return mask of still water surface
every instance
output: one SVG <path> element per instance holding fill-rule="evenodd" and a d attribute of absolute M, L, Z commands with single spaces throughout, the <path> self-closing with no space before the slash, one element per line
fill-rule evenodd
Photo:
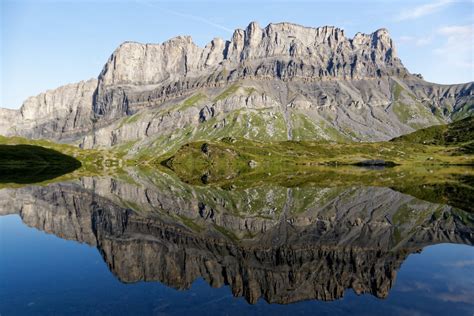
<path fill-rule="evenodd" d="M 320 186 L 313 184 L 287 187 L 269 184 L 228 187 L 188 184 L 169 174 L 156 171 L 152 174 L 137 172 L 118 177 L 88 177 L 45 185 L 29 185 L 0 188 L 0 315 L 47 314 L 182 314 L 211 315 L 311 314 L 462 315 L 474 315 L 474 231 L 472 211 L 459 203 L 442 203 L 418 192 L 415 196 L 385 186 L 355 185 Z"/>

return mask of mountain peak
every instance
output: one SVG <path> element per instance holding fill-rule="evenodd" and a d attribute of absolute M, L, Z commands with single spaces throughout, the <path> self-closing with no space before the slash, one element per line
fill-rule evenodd
<path fill-rule="evenodd" d="M 385 76 L 403 76 L 408 73 L 396 55 L 394 45 L 386 29 L 380 29 L 371 34 L 357 33 L 353 39 L 346 38 L 343 30 L 334 26 L 308 27 L 288 22 L 270 23 L 263 29 L 255 20 L 244 29 L 236 29 L 229 40 L 214 39 L 203 48 L 196 45 L 189 36 L 179 36 L 159 44 L 122 44 L 112 55 L 100 74 L 97 94 L 96 113 L 108 113 L 113 117 L 123 115 L 124 109 L 108 110 L 111 96 L 105 97 L 107 87 L 129 85 L 135 86 L 152 85 L 167 87 L 161 94 L 168 94 L 181 85 L 194 87 L 204 84 L 222 84 L 247 78 L 273 78 L 287 81 L 302 78 L 306 80 L 336 79 L 362 79 L 379 78 Z M 117 100 L 118 104 L 124 100 Z"/>
<path fill-rule="evenodd" d="M 257 59 L 264 64 L 278 60 L 287 64 L 291 59 L 314 70 L 309 77 L 339 77 L 350 78 L 373 77 L 407 72 L 396 56 L 393 42 L 387 30 L 382 28 L 369 35 L 358 33 L 351 39 L 345 37 L 344 30 L 333 26 L 309 27 L 287 22 L 271 23 L 264 28 L 254 21 L 244 29 L 236 29 L 229 41 L 214 39 L 203 48 L 197 47 L 189 36 L 178 36 L 160 44 L 136 44 L 130 45 L 122 44 L 114 53 L 110 61 L 114 65 L 106 65 L 101 76 L 105 83 L 114 84 L 134 82 L 152 84 L 159 83 L 169 77 L 207 76 L 224 66 L 228 69 L 239 69 L 244 64 L 258 64 Z M 354 66 L 358 63 L 363 63 L 364 73 L 359 72 Z M 113 62 L 117 58 L 121 59 L 121 63 Z M 115 72 L 111 76 L 110 71 Z"/>
<path fill-rule="evenodd" d="M 270 140 L 293 139 L 337 139 L 384 140 L 413 130 L 411 126 L 427 126 L 449 119 L 449 115 L 461 115 L 468 113 L 472 98 L 472 85 L 442 86 L 427 83 L 416 76 L 410 75 L 396 55 L 394 44 L 387 30 L 382 28 L 368 34 L 358 33 L 352 38 L 345 36 L 343 29 L 333 26 L 309 27 L 287 22 L 269 24 L 263 28 L 258 22 L 251 22 L 243 29 L 237 29 L 229 39 L 215 38 L 203 47 L 196 45 L 190 36 L 177 36 L 159 44 L 143 44 L 135 42 L 124 42 L 115 50 L 105 65 L 97 80 L 63 87 L 27 100 L 20 111 L 0 111 L 0 123 L 13 121 L 16 116 L 16 124 L 0 130 L 0 134 L 19 134 L 45 138 L 76 139 L 81 135 L 92 135 L 84 138 L 82 144 L 86 147 L 101 145 L 110 146 L 123 142 L 145 139 L 152 135 L 162 135 L 166 138 L 184 128 L 199 128 L 206 126 L 208 118 L 214 116 L 219 123 L 212 126 L 212 131 L 228 125 L 228 113 L 242 111 L 252 116 L 258 111 L 258 121 L 268 119 L 265 129 L 252 136 L 254 128 L 249 129 L 248 124 L 237 130 L 246 132 L 240 136 L 249 137 L 264 135 Z M 141 125 L 116 123 L 125 117 L 143 110 L 145 114 L 139 120 Z M 314 124 L 314 131 L 306 130 L 304 115 Z M 169 113 L 157 120 L 155 114 L 169 106 Z M 339 133 L 336 137 L 325 133 L 325 126 Z M 159 111 L 147 118 L 148 108 Z M 443 118 L 433 115 L 434 111 L 445 114 Z M 295 113 L 294 117 L 286 116 L 282 111 Z M 240 117 L 236 125 L 248 119 Z M 348 135 L 346 131 L 354 131 L 356 136 Z M 278 129 L 272 124 L 279 119 Z M 193 106 L 180 106 L 189 103 Z"/>

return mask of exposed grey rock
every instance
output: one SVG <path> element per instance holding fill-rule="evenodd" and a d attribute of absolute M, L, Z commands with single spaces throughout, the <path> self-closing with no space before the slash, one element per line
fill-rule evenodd
<path fill-rule="evenodd" d="M 93 94 L 97 87 L 97 79 L 91 79 L 89 80 L 63 86 L 53 90 L 49 90 L 34 97 L 31 97 L 26 100 L 18 111 L 0 109 L 0 134 L 8 136 L 16 135 L 31 138 L 44 138 L 66 142 L 74 140 L 92 130 L 92 106 Z"/>
<path fill-rule="evenodd" d="M 9 109 L 6 109 L 0 108 L 0 135 L 9 135 L 13 133 L 14 126 L 15 122 L 17 119 L 18 111 Z"/>
<path fill-rule="evenodd" d="M 215 39 L 203 48 L 195 45 L 190 37 L 180 36 L 160 44 L 145 44 L 126 42 L 119 46 L 107 61 L 98 79 L 62 87 L 28 99 L 17 114 L 10 111 L 0 111 L 0 134 L 19 135 L 34 138 L 46 138 L 68 142 L 79 141 L 83 147 L 108 147 L 136 141 L 130 153 L 136 153 L 144 148 L 157 147 L 157 155 L 183 143 L 204 137 L 229 136 L 262 140 L 345 139 L 369 141 L 386 140 L 425 126 L 444 123 L 473 113 L 473 83 L 454 85 L 439 85 L 423 81 L 419 75 L 411 75 L 397 56 L 393 42 L 385 28 L 370 34 L 357 33 L 353 38 L 347 38 L 341 29 L 329 26 L 314 28 L 287 23 L 271 24 L 263 28 L 252 22 L 245 30 L 237 29 L 230 40 Z M 182 102 L 197 95 L 204 96 L 186 104 Z M 133 120 L 127 120 L 132 115 L 136 115 Z"/>

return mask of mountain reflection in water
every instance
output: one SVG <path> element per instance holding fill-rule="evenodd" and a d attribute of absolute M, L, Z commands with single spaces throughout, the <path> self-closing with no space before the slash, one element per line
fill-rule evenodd
<path fill-rule="evenodd" d="M 353 289 L 357 294 L 368 293 L 379 298 L 386 298 L 394 283 L 397 271 L 409 254 L 417 252 L 427 246 L 441 243 L 474 244 L 474 215 L 469 207 L 459 208 L 462 203 L 442 204 L 421 197 L 428 196 L 420 186 L 413 196 L 397 185 L 392 187 L 348 184 L 329 187 L 315 184 L 287 187 L 283 185 L 268 183 L 237 187 L 196 185 L 183 183 L 173 174 L 156 170 L 145 172 L 131 169 L 128 174 L 112 177 L 85 177 L 67 182 L 53 183 L 46 186 L 27 186 L 20 188 L 5 188 L 0 190 L 0 215 L 19 214 L 25 224 L 64 239 L 73 240 L 97 247 L 112 273 L 122 282 L 157 281 L 178 289 L 188 289 L 197 278 L 203 278 L 213 287 L 229 286 L 234 296 L 242 296 L 253 305 L 260 297 L 271 303 L 285 304 L 314 299 L 327 301 L 342 298 L 346 289 Z M 455 193 L 463 195 L 462 189 L 473 192 L 469 182 L 455 187 Z"/>

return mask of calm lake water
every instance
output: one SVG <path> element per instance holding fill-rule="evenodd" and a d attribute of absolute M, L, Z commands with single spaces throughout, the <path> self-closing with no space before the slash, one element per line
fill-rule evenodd
<path fill-rule="evenodd" d="M 474 315 L 474 213 L 461 197 L 467 194 L 457 186 L 434 191 L 430 187 L 412 194 L 395 185 L 391 187 L 337 183 L 333 185 L 304 184 L 288 186 L 266 183 L 228 186 L 189 184 L 166 172 L 137 172 L 113 177 L 87 177 L 44 185 L 25 185 L 0 188 L 0 315 L 7 315 L 94 314 L 221 315 L 303 314 L 404 315 Z M 450 198 L 439 200 L 448 191 Z"/>

